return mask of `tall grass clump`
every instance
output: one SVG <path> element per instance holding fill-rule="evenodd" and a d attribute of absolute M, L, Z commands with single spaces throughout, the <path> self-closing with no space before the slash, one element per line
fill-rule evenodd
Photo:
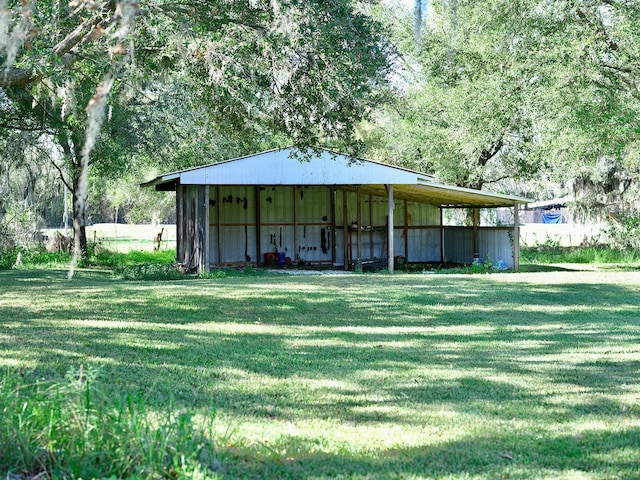
<path fill-rule="evenodd" d="M 104 268 L 112 268 L 135 265 L 158 265 L 175 263 L 176 259 L 176 249 L 156 251 L 132 251 L 125 253 L 111 251 L 101 248 L 97 248 L 88 254 L 88 262 L 90 265 Z"/>
<path fill-rule="evenodd" d="M 47 478 L 219 478 L 215 471 L 220 465 L 207 432 L 195 426 L 189 413 L 184 411 L 156 414 L 147 411 L 143 398 L 125 394 L 121 396 L 105 393 L 94 369 L 71 370 L 63 379 L 56 381 L 29 380 L 29 375 L 9 368 L 0 379 L 0 477 Z M 210 414 L 209 423 L 215 418 Z"/>
<path fill-rule="evenodd" d="M 586 264 L 632 264 L 640 262 L 640 251 L 633 249 L 620 249 L 607 246 L 575 247 L 545 246 L 536 246 L 538 247 L 521 248 L 521 260 L 525 262 L 542 264 L 561 263 Z"/>
<path fill-rule="evenodd" d="M 58 268 L 69 264 L 72 255 L 68 252 L 49 252 L 44 248 L 40 246 L 31 248 L 16 247 L 0 251 L 0 270 L 6 270 L 14 268 Z"/>

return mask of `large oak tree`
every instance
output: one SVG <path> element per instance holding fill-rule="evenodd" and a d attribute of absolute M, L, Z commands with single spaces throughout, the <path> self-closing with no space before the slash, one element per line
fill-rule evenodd
<path fill-rule="evenodd" d="M 640 127 L 640 35 L 640 3 L 627 0 L 434 0 L 427 2 L 416 0 L 418 21 L 407 11 L 404 17 L 391 15 L 395 36 L 405 59 L 397 104 L 378 113 L 376 126 L 369 135 L 372 155 L 431 171 L 445 181 L 476 188 L 505 179 L 547 178 L 559 182 L 583 176 L 596 176 L 603 163 L 633 172 L 638 170 Z"/>
<path fill-rule="evenodd" d="M 387 72 L 389 48 L 382 35 L 382 28 L 365 13 L 367 6 L 351 0 L 211 0 L 83 0 L 40 2 L 5 0 L 0 6 L 0 59 L 3 65 L 0 76 L 2 122 L 12 129 L 39 129 L 57 144 L 63 156 L 60 174 L 74 195 L 74 233 L 76 258 L 86 253 L 86 239 L 84 235 L 86 192 L 89 165 L 102 161 L 105 171 L 123 162 L 115 155 L 93 153 L 103 125 L 132 101 L 144 96 L 152 83 L 165 81 L 177 74 L 185 88 L 185 103 L 193 99 L 206 108 L 212 129 L 239 138 L 259 130 L 266 135 L 282 135 L 298 146 L 337 141 L 353 146 L 353 125 L 364 116 Z"/>

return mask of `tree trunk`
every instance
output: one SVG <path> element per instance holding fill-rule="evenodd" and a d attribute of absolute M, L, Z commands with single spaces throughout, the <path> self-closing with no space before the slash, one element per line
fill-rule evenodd
<path fill-rule="evenodd" d="M 80 192 L 80 176 L 74 173 L 73 184 L 73 217 L 74 249 L 73 253 L 75 260 L 86 259 L 87 255 L 86 222 L 85 208 L 86 204 L 86 192 Z"/>

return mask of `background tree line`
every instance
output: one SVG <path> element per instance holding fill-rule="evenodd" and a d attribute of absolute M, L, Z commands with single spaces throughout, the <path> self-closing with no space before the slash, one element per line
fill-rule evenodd
<path fill-rule="evenodd" d="M 156 0 L 26 2 L 7 0 L 0 1 L 0 228 L 4 244 L 29 238 L 42 226 L 61 226 L 67 214 L 74 227 L 76 255 L 81 256 L 86 249 L 83 225 L 88 221 L 165 221 L 171 210 L 170 198 L 139 190 L 137 183 L 157 173 L 198 165 L 289 144 L 327 146 L 431 173 L 443 181 L 462 186 L 529 195 L 540 199 L 569 193 L 576 196 L 576 206 L 593 215 L 616 213 L 637 217 L 640 112 L 640 6 L 632 0 L 418 0 L 412 5 L 370 1 Z"/>

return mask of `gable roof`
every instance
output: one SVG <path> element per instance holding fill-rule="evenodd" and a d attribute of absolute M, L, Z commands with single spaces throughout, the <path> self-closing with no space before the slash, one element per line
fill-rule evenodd
<path fill-rule="evenodd" d="M 322 185 L 352 188 L 359 186 L 364 191 L 379 195 L 386 195 L 386 185 L 394 185 L 394 198 L 412 200 L 444 206 L 461 207 L 473 206 L 483 207 L 511 206 L 531 201 L 525 198 L 451 186 L 436 182 L 431 176 L 418 172 L 369 160 L 357 159 L 323 149 L 315 149 L 304 152 L 293 148 L 283 148 L 162 175 L 140 185 L 155 186 L 156 190 L 175 190 L 176 185 Z"/>

